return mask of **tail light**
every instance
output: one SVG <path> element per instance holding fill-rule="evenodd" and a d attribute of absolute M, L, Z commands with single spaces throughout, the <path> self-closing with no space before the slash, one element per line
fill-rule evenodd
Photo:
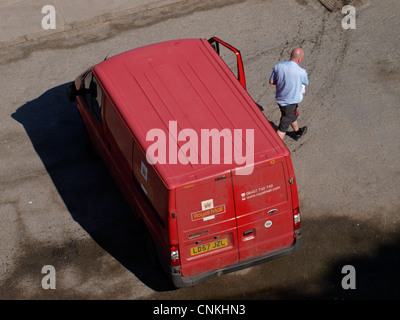
<path fill-rule="evenodd" d="M 178 266 L 180 265 L 179 250 L 178 246 L 176 245 L 174 245 L 170 247 L 171 257 L 171 266 Z"/>
<path fill-rule="evenodd" d="M 293 210 L 294 225 L 294 229 L 295 231 L 300 229 L 301 226 L 300 211 L 298 207 Z"/>

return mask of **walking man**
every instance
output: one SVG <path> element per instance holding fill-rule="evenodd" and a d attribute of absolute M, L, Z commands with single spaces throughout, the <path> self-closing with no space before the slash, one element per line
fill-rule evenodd
<path fill-rule="evenodd" d="M 269 84 L 276 86 L 276 92 L 275 99 L 281 111 L 281 117 L 277 133 L 283 141 L 290 124 L 295 133 L 295 141 L 299 140 L 307 131 L 307 126 L 299 128 L 297 119 L 298 117 L 298 104 L 302 101 L 305 85 L 308 85 L 308 79 L 307 72 L 299 66 L 304 56 L 304 51 L 299 48 L 295 48 L 291 53 L 290 61 L 279 62 L 273 69 L 272 73 L 269 80 Z"/>

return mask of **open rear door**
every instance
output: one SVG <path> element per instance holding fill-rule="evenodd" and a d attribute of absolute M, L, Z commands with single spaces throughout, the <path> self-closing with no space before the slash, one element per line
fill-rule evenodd
<path fill-rule="evenodd" d="M 230 68 L 231 68 L 231 64 L 236 64 L 236 70 L 232 70 L 232 71 L 238 79 L 242 85 L 246 90 L 246 85 L 244 69 L 243 63 L 240 51 L 234 47 L 227 43 L 216 37 L 213 37 L 208 40 L 215 50 L 221 57 Z M 231 56 L 224 56 L 224 55 L 221 51 L 220 45 L 227 49 L 235 55 L 235 61 L 229 61 L 231 60 Z"/>
<path fill-rule="evenodd" d="M 253 258 L 273 251 L 291 245 L 294 240 L 293 235 L 294 231 L 293 220 L 293 214 L 291 208 L 291 198 L 289 179 L 285 159 L 283 157 L 278 159 L 262 163 L 256 165 L 251 175 L 232 175 L 235 199 L 238 233 L 239 260 L 241 261 Z"/>
<path fill-rule="evenodd" d="M 231 173 L 230 171 L 223 176 L 209 178 L 181 188 L 177 189 L 177 204 L 179 244 L 180 257 L 183 276 L 189 276 L 195 274 L 213 270 L 238 262 L 238 255 L 236 221 L 234 199 L 232 187 Z"/>

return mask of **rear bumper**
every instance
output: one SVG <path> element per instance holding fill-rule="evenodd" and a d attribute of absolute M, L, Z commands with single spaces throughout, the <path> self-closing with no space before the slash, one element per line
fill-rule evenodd
<path fill-rule="evenodd" d="M 226 274 L 237 271 L 269 261 L 293 253 L 298 250 L 301 246 L 302 242 L 302 236 L 300 233 L 298 236 L 290 246 L 271 252 L 267 254 L 243 261 L 233 264 L 223 268 L 214 270 L 191 276 L 185 277 L 181 275 L 178 268 L 171 267 L 171 271 L 170 275 L 173 283 L 176 287 L 183 287 L 194 286 L 198 284 L 214 277 Z"/>

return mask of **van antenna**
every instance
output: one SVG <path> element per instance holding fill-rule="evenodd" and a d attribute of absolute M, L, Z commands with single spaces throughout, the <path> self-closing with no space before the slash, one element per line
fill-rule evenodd
<path fill-rule="evenodd" d="M 104 61 L 108 58 L 112 50 L 113 49 L 111 49 L 104 59 Z"/>

